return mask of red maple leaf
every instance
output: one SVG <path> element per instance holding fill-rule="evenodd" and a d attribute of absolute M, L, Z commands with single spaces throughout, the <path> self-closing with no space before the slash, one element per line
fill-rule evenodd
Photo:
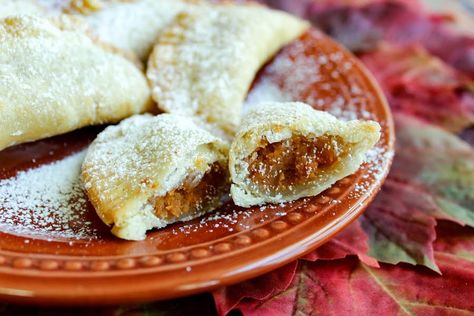
<path fill-rule="evenodd" d="M 448 220 L 458 224 L 474 226 L 474 197 L 472 189 L 474 185 L 474 152 L 471 147 L 450 133 L 405 115 L 395 115 L 397 134 L 396 151 L 392 168 L 387 180 L 379 194 L 361 218 L 362 226 L 368 235 L 370 247 L 369 254 L 380 261 L 395 264 L 401 262 L 424 265 L 434 270 L 439 271 L 435 261 L 433 243 L 436 238 L 435 228 L 437 220 Z"/>
<path fill-rule="evenodd" d="M 221 315 L 226 315 L 226 314 L 244 301 L 266 301 L 276 296 L 288 288 L 292 282 L 296 273 L 297 261 L 295 261 L 281 268 L 257 278 L 218 290 L 213 292 L 214 299 L 216 303 L 217 312 Z"/>
<path fill-rule="evenodd" d="M 361 59 L 377 78 L 389 100 L 391 107 L 394 111 L 412 115 L 433 123 L 440 125 L 452 131 L 460 131 L 474 123 L 474 82 L 464 75 L 430 54 L 421 45 L 409 46 L 396 46 L 384 44 L 376 51 L 362 55 Z"/>
<path fill-rule="evenodd" d="M 460 227 L 452 223 L 442 221 L 438 224 L 437 233 L 437 238 L 434 244 L 435 257 L 440 256 L 457 258 L 461 258 L 474 263 L 474 229 L 467 227 Z"/>
<path fill-rule="evenodd" d="M 288 288 L 292 282 L 296 271 L 297 263 L 296 261 L 275 271 L 258 278 L 214 291 L 213 294 L 219 314 L 224 315 L 243 302 L 259 301 L 263 302 L 273 297 L 277 296 Z M 367 255 L 368 247 L 368 240 L 367 236 L 362 229 L 359 222 L 355 222 L 327 243 L 313 252 L 302 258 L 307 261 L 326 260 L 342 259 L 350 255 L 357 255 L 361 261 L 372 267 L 379 267 L 378 262 L 373 258 Z"/>
<path fill-rule="evenodd" d="M 242 299 L 234 307 L 246 315 L 359 315 L 365 316 L 386 314 L 387 315 L 471 315 L 474 311 L 474 250 L 474 229 L 467 227 L 462 228 L 455 224 L 442 221 L 437 229 L 438 237 L 435 243 L 435 254 L 436 260 L 443 274 L 439 275 L 424 268 L 404 264 L 392 265 L 384 264 L 378 269 L 365 265 L 353 257 L 340 260 L 326 261 L 320 260 L 314 263 L 301 261 L 291 284 L 277 287 L 282 290 L 275 295 L 262 299 Z M 221 316 L 226 313 L 221 310 Z"/>
<path fill-rule="evenodd" d="M 362 228 L 360 221 L 356 221 L 346 228 L 335 237 L 314 251 L 306 255 L 302 259 L 311 261 L 322 260 L 327 260 L 342 259 L 350 255 L 355 255 L 368 266 L 377 267 L 379 266 L 378 261 L 367 254 L 369 250 L 368 237 Z"/>
<path fill-rule="evenodd" d="M 246 316 L 257 315 L 359 315 L 363 316 L 378 315 L 468 315 L 474 313 L 474 263 L 460 259 L 453 260 L 441 256 L 438 260 L 443 273 L 443 277 L 423 268 L 417 268 L 406 265 L 384 265 L 378 269 L 368 267 L 353 258 L 333 261 L 318 261 L 314 263 L 302 263 L 290 287 L 270 299 L 242 301 L 237 307 Z"/>
<path fill-rule="evenodd" d="M 450 25 L 452 21 L 438 15 L 431 15 L 421 6 L 419 1 L 402 0 L 342 1 L 313 0 L 311 5 L 306 5 L 301 15 L 309 19 L 317 26 L 355 52 L 364 52 L 376 50 L 381 41 L 387 41 L 393 44 L 409 45 L 418 43 L 423 45 L 429 52 L 439 57 L 454 67 L 474 78 L 474 38 L 455 32 Z"/>

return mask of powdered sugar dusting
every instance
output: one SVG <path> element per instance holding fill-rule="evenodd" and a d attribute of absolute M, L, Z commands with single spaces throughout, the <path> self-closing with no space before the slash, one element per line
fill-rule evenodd
<path fill-rule="evenodd" d="M 249 94 L 244 111 L 262 102 L 283 102 L 300 101 L 311 105 L 318 110 L 328 111 L 340 119 L 346 120 L 363 119 L 367 120 L 374 119 L 374 115 L 369 111 L 369 103 L 374 96 L 370 95 L 359 80 L 358 76 L 353 75 L 352 69 L 354 65 L 352 60 L 339 51 L 334 52 L 325 50 L 323 45 L 316 44 L 322 40 L 319 32 L 312 30 L 307 34 L 312 40 L 300 40 L 285 48 L 263 72 L 261 77 L 256 83 L 253 89 Z"/>
<path fill-rule="evenodd" d="M 307 24 L 287 14 L 257 6 L 227 6 L 219 7 L 200 6 L 181 12 L 178 16 L 163 32 L 150 58 L 147 74 L 153 88 L 153 96 L 161 109 L 167 112 L 199 116 L 207 122 L 216 123 L 227 132 L 233 133 L 238 125 L 242 102 L 254 77 L 261 65 L 283 45 L 296 38 L 306 29 Z"/>
<path fill-rule="evenodd" d="M 265 102 L 291 102 L 293 98 L 289 95 L 284 93 L 275 83 L 268 79 L 264 79 L 251 90 L 244 105 L 243 111 L 244 115 L 249 109 Z"/>
<path fill-rule="evenodd" d="M 194 233 L 203 232 L 212 233 L 223 230 L 232 233 L 248 230 L 252 228 L 256 225 L 263 224 L 270 221 L 287 215 L 287 211 L 295 207 L 292 203 L 282 203 L 277 205 L 267 205 L 250 209 L 245 209 L 234 207 L 220 211 L 204 216 L 197 222 L 190 223 L 181 225 L 171 230 L 172 235 L 180 235 L 178 234 L 190 235 Z M 302 198 L 302 202 L 306 202 L 306 200 Z M 281 210 L 286 207 L 288 209 Z"/>
<path fill-rule="evenodd" d="M 370 190 L 375 190 L 373 183 L 377 183 L 381 181 L 385 174 L 385 170 L 383 167 L 387 161 L 389 161 L 393 158 L 394 152 L 385 148 L 381 147 L 375 147 L 367 152 L 366 157 L 366 164 L 361 167 L 364 172 L 359 182 L 355 184 L 354 189 L 350 192 L 349 197 L 358 199 L 364 195 L 370 193 Z"/>
<path fill-rule="evenodd" d="M 85 150 L 64 159 L 48 165 L 18 173 L 15 177 L 0 181 L 0 230 L 17 235 L 26 235 L 34 237 L 89 239 L 93 238 L 97 235 L 90 222 L 84 221 L 87 199 L 83 192 L 80 177 L 80 168 L 85 155 Z"/>

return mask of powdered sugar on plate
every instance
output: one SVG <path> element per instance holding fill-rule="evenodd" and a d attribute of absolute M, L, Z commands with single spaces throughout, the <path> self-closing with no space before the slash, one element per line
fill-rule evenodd
<path fill-rule="evenodd" d="M 80 167 L 87 151 L 83 151 L 51 164 L 20 172 L 13 178 L 5 179 L 0 181 L 0 230 L 12 234 L 33 237 L 91 239 L 95 237 L 95 231 L 92 227 L 90 222 L 84 220 L 87 209 L 87 199 L 82 189 L 82 184 L 80 180 Z"/>
<path fill-rule="evenodd" d="M 262 72 L 260 77 L 249 94 L 244 107 L 244 112 L 262 102 L 285 102 L 300 101 L 311 105 L 316 109 L 329 112 L 340 119 L 347 120 L 362 119 L 366 120 L 375 118 L 369 109 L 369 103 L 374 96 L 368 94 L 359 76 L 354 76 L 352 69 L 355 63 L 340 51 L 327 50 L 318 44 L 321 40 L 320 33 L 314 29 L 307 34 L 312 40 L 296 41 L 282 50 L 276 57 Z"/>

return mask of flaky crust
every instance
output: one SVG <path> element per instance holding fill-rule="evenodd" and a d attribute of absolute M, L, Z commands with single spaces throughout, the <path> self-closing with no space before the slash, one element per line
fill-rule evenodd
<path fill-rule="evenodd" d="M 231 194 L 234 201 L 237 205 L 246 207 L 268 203 L 280 203 L 290 201 L 309 196 L 314 196 L 325 190 L 337 181 L 355 172 L 363 162 L 367 151 L 374 146 L 380 137 L 380 125 L 373 121 L 352 121 L 346 122 L 339 120 L 328 113 L 314 110 L 308 105 L 301 103 L 265 103 L 248 112 L 244 118 L 231 147 L 229 155 L 229 165 L 232 181 Z M 262 193 L 253 186 L 249 177 L 247 158 L 260 146 L 262 139 L 266 139 L 269 143 L 277 143 L 297 135 L 315 137 L 326 135 L 340 136 L 350 147 L 350 154 L 336 163 L 327 175 L 313 182 L 307 183 L 297 188 L 292 193 L 278 192 L 272 195 Z"/>
<path fill-rule="evenodd" d="M 209 123 L 217 125 L 229 134 L 233 134 L 240 121 L 242 103 L 259 68 L 282 47 L 302 34 L 309 27 L 306 22 L 285 13 L 254 5 L 228 5 L 202 5 L 180 13 L 172 24 L 164 30 L 148 61 L 147 75 L 152 85 L 152 94 L 160 109 L 166 112 L 200 117 Z"/>
<path fill-rule="evenodd" d="M 70 30 L 46 19 L 26 16 L 10 17 L 0 21 L 0 79 L 0 149 L 13 145 L 65 133 L 88 125 L 115 122 L 131 115 L 151 109 L 153 105 L 150 96 L 150 92 L 144 75 L 129 61 L 94 44 L 92 40 L 81 32 Z"/>
<path fill-rule="evenodd" d="M 121 49 L 135 53 L 142 61 L 146 61 L 159 34 L 176 16 L 180 11 L 188 5 L 186 1 L 174 0 L 137 0 L 135 1 L 113 1 L 109 4 L 95 4 L 84 9 L 85 14 L 83 18 L 90 26 L 101 40 Z"/>
<path fill-rule="evenodd" d="M 133 240 L 144 239 L 146 231 L 152 228 L 161 228 L 172 222 L 183 219 L 164 220 L 154 215 L 153 206 L 149 203 L 150 198 L 163 196 L 178 187 L 190 173 L 200 179 L 214 162 L 218 162 L 223 166 L 227 166 L 228 145 L 197 125 L 190 118 L 169 114 L 163 114 L 155 117 L 148 115 L 138 115 L 123 121 L 117 126 L 108 127 L 97 138 L 90 147 L 82 168 L 82 175 L 87 193 L 99 216 L 107 225 L 114 225 L 112 231 L 117 237 Z"/>
<path fill-rule="evenodd" d="M 0 19 L 10 16 L 17 15 L 30 15 L 45 16 L 46 12 L 44 8 L 39 5 L 36 1 L 32 0 L 20 0 L 22 1 L 14 0 L 0 0 Z"/>

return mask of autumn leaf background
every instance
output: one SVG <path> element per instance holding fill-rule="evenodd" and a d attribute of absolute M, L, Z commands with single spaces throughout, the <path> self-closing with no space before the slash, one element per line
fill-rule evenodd
<path fill-rule="evenodd" d="M 388 99 L 394 115 L 397 136 L 396 153 L 390 174 L 377 198 L 360 218 L 328 243 L 301 259 L 261 277 L 207 294 L 178 300 L 126 307 L 94 309 L 94 314 L 111 315 L 225 315 L 229 314 L 262 315 L 474 315 L 474 61 L 474 38 L 455 30 L 453 17 L 430 13 L 419 1 L 411 0 L 266 0 L 266 4 L 300 15 L 353 51 L 375 75 Z M 90 309 L 46 310 L 5 305 L 0 308 L 2 314 L 64 314 L 81 315 L 91 313 Z"/>

